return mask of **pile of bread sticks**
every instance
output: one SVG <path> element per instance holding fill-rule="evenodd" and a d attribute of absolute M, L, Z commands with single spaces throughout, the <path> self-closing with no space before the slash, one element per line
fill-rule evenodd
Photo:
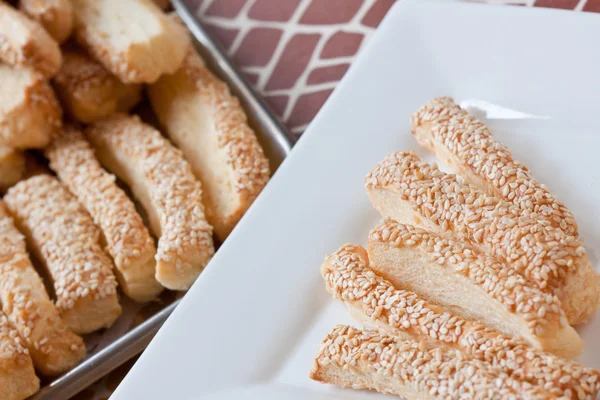
<path fill-rule="evenodd" d="M 227 86 L 210 72 L 192 46 L 188 31 L 175 16 L 166 14 L 157 4 L 168 5 L 166 1 L 136 0 L 20 0 L 14 4 L 0 2 L 0 194 L 0 338 L 0 400 L 22 400 L 39 390 L 38 375 L 55 376 L 70 370 L 85 357 L 86 349 L 81 335 L 110 327 L 121 314 L 120 291 L 138 303 L 154 300 L 164 289 L 187 291 L 214 254 L 215 243 L 224 241 L 270 178 L 268 162 L 237 98 L 231 95 Z M 160 125 L 156 128 L 130 112 L 146 95 Z"/>
<path fill-rule="evenodd" d="M 595 313 L 600 297 L 600 278 L 590 265 L 572 213 L 534 178 L 530 170 L 513 158 L 509 150 L 495 139 L 486 124 L 468 113 L 447 96 L 428 102 L 411 117 L 412 131 L 417 140 L 460 175 L 445 173 L 412 152 L 391 153 L 365 177 L 365 186 L 372 204 L 385 219 L 369 233 L 368 248 L 347 244 L 325 259 L 320 269 L 328 292 L 347 306 L 352 316 L 369 327 L 362 330 L 343 325 L 336 327 L 322 342 L 310 373 L 311 379 L 357 389 L 366 388 L 411 399 L 595 399 L 600 387 L 600 372 L 571 361 L 582 352 L 583 342 L 572 325 L 584 323 Z"/>

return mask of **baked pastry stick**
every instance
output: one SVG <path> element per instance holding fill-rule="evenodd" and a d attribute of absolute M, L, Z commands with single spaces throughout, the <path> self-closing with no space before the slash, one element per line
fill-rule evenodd
<path fill-rule="evenodd" d="M 60 317 L 57 309 L 47 294 L 44 284 L 32 265 L 26 250 L 25 238 L 17 229 L 4 203 L 0 200 L 0 301 L 3 310 L 18 331 L 28 349 L 37 370 L 44 375 L 55 375 L 63 373 L 75 366 L 85 356 L 86 350 L 82 339 L 68 329 L 65 323 Z"/>
<path fill-rule="evenodd" d="M 204 203 L 208 221 L 214 228 L 217 238 L 223 242 L 268 181 L 269 177 L 269 164 L 253 131 L 248 125 L 246 116 L 237 98 L 231 95 L 226 84 L 213 75 L 206 67 L 194 48 L 190 47 L 182 66 L 175 74 L 163 76 L 148 89 L 149 98 L 160 123 L 165 127 L 169 137 L 183 152 L 197 178 L 202 182 Z"/>
<path fill-rule="evenodd" d="M 40 383 L 35 373 L 32 361 L 17 331 L 10 323 L 6 316 L 0 311 L 0 398 L 4 400 L 24 400 L 39 390 Z"/>
<path fill-rule="evenodd" d="M 532 348 L 524 340 L 505 335 L 478 322 L 465 320 L 452 312 L 425 301 L 414 292 L 396 289 L 389 281 L 376 274 L 370 267 L 367 253 L 364 248 L 347 244 L 326 258 L 321 268 L 321 272 L 326 284 L 327 291 L 349 308 L 353 317 L 364 323 L 375 326 L 389 334 L 407 340 L 423 341 L 427 347 L 459 350 L 472 357 L 490 364 L 515 379 L 530 383 L 546 390 L 553 396 L 565 398 L 595 399 L 600 386 L 598 371 Z"/>
<path fill-rule="evenodd" d="M 61 126 L 62 111 L 54 93 L 47 81 L 39 74 L 29 68 L 15 68 L 0 63 L 0 115 L 0 145 L 15 148 L 40 148 L 46 146 L 53 132 Z"/>
<path fill-rule="evenodd" d="M 547 188 L 536 180 L 529 168 L 514 159 L 508 148 L 496 140 L 485 123 L 464 110 L 450 97 L 440 97 L 431 101 L 419 109 L 411 118 L 413 133 L 418 142 L 430 150 L 452 167 L 470 183 L 492 196 L 499 197 L 518 206 L 521 212 L 528 215 L 539 223 L 546 224 L 562 230 L 567 235 L 578 236 L 578 227 L 571 212 L 551 194 Z"/>
<path fill-rule="evenodd" d="M 403 223 L 416 225 L 428 230 L 446 235 L 455 235 L 458 239 L 468 242 L 483 253 L 491 254 L 504 263 L 506 267 L 516 270 L 540 289 L 558 296 L 570 324 L 583 323 L 595 312 L 600 292 L 600 280 L 591 266 L 582 243 L 572 236 L 566 236 L 561 230 L 539 224 L 528 215 L 522 215 L 518 206 L 488 195 L 468 184 L 455 175 L 442 173 L 436 166 L 424 162 L 413 153 L 390 153 L 366 178 L 365 183 L 372 203 L 383 215 Z"/>
<path fill-rule="evenodd" d="M 179 67 L 191 42 L 186 29 L 167 16 L 152 0 L 104 0 L 100 2 L 96 0 L 72 0 L 75 13 L 75 23 L 74 32 L 77 42 L 81 45 L 124 83 L 153 83 L 163 74 L 173 74 Z"/>
<path fill-rule="evenodd" d="M 112 271 L 113 265 L 100 246 L 100 232 L 89 215 L 72 194 L 53 177 L 46 175 L 38 175 L 21 182 L 9 189 L 4 199 L 18 227 L 25 235 L 34 255 L 44 264 L 52 277 L 56 296 L 56 304 L 66 325 L 77 334 L 89 333 L 112 325 L 121 312 L 116 290 L 117 283 Z"/>
<path fill-rule="evenodd" d="M 52 77 L 58 70 L 61 64 L 61 55 L 59 45 L 38 22 L 32 20 L 6 3 L 0 1 L 0 62 L 17 67 L 29 67 L 35 70 L 47 78 Z"/>
<path fill-rule="evenodd" d="M 106 117 L 117 111 L 128 111 L 141 100 L 141 85 L 135 84 L 125 84 L 120 81 L 100 64 L 92 59 L 79 49 L 66 47 L 63 51 L 63 65 L 54 79 L 54 87 L 67 113 L 77 120 L 85 123 L 89 123 Z"/>
<path fill-rule="evenodd" d="M 467 243 L 463 243 L 408 225 L 389 220 L 374 228 L 369 236 L 369 257 L 376 273 L 392 282 L 396 287 L 414 291 L 428 301 L 446 307 L 465 319 L 480 320 L 487 325 L 512 336 L 521 337 L 538 349 L 550 352 L 568 358 L 575 358 L 583 350 L 583 342 L 577 333 L 569 324 L 558 298 L 539 289 L 514 270 L 497 261 L 491 256 L 481 253 Z"/>
<path fill-rule="evenodd" d="M 95 149 L 97 157 L 106 168 L 114 173 L 130 187 L 135 197 L 140 201 L 148 215 L 151 229 L 158 238 L 156 261 L 156 278 L 164 287 L 174 290 L 188 290 L 214 253 L 214 247 L 212 237 L 212 227 L 207 223 L 202 202 L 202 191 L 200 182 L 193 176 L 190 166 L 180 151 L 171 145 L 160 133 L 150 126 L 141 122 L 137 116 L 130 116 L 123 114 L 116 114 L 108 118 L 89 126 L 85 133 Z"/>
<path fill-rule="evenodd" d="M 372 389 L 383 393 L 397 395 L 410 400 L 419 400 L 443 398 L 448 399 L 544 399 L 552 398 L 547 392 L 531 384 L 510 378 L 499 369 L 481 361 L 471 358 L 456 350 L 428 349 L 420 343 L 369 330 L 359 330 L 346 325 L 339 325 L 322 341 L 310 372 L 310 378 L 317 381 L 334 384 L 355 389 Z"/>
<path fill-rule="evenodd" d="M 78 129 L 70 125 L 64 128 L 62 133 L 56 136 L 45 151 L 45 155 L 50 161 L 50 166 L 69 190 L 74 194 L 90 214 L 101 231 L 106 245 L 105 250 L 112 258 L 116 267 L 115 272 L 120 285 L 126 295 L 136 301 L 141 302 L 152 300 L 162 291 L 162 286 L 155 280 L 156 251 L 153 240 L 135 208 L 134 204 L 116 184 L 114 175 L 107 173 L 100 165 L 89 143 Z"/>
<path fill-rule="evenodd" d="M 73 12 L 70 0 L 19 0 L 18 6 L 20 10 L 32 19 L 38 21 L 55 40 L 59 43 L 63 43 L 71 34 L 73 26 Z"/>
<path fill-rule="evenodd" d="M 25 172 L 26 162 L 24 153 L 18 150 L 6 147 L 0 145 L 0 192 L 3 192 L 16 183 L 22 178 Z"/>

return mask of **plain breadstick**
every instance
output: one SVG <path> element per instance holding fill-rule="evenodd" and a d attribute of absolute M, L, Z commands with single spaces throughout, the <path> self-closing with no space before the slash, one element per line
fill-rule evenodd
<path fill-rule="evenodd" d="M 200 182 L 194 177 L 189 164 L 184 158 L 181 152 L 170 144 L 158 131 L 140 121 L 138 117 L 121 114 L 116 114 L 109 118 L 89 126 L 85 133 L 88 139 L 96 150 L 97 157 L 106 168 L 114 173 L 130 187 L 135 197 L 140 201 L 149 217 L 151 229 L 159 239 L 157 249 L 156 279 L 165 287 L 175 290 L 187 290 L 214 254 L 214 247 L 212 237 L 212 227 L 207 223 L 202 202 L 202 191 Z"/>
<path fill-rule="evenodd" d="M 16 148 L 39 148 L 47 145 L 53 132 L 61 126 L 62 111 L 54 93 L 47 81 L 39 74 L 30 69 L 24 68 L 15 68 L 0 63 L 0 115 L 0 145 Z"/>
<path fill-rule="evenodd" d="M 78 48 L 64 48 L 63 53 L 63 65 L 54 79 L 54 87 L 67 113 L 76 120 L 87 123 L 104 118 L 117 111 L 127 112 L 141 100 L 141 85 L 135 84 L 124 84 L 101 65 Z"/>
<path fill-rule="evenodd" d="M 500 197 L 519 206 L 521 213 L 529 214 L 540 223 L 547 223 L 569 235 L 578 236 L 578 227 L 571 212 L 550 193 L 547 188 L 536 180 L 528 167 L 515 160 L 509 150 L 501 143 L 496 140 L 485 123 L 465 111 L 449 97 L 440 97 L 431 101 L 419 109 L 411 118 L 413 133 L 418 142 L 428 148 L 469 181 L 492 196 Z"/>
<path fill-rule="evenodd" d="M 571 325 L 584 322 L 594 314 L 600 294 L 600 280 L 592 268 L 582 243 L 573 236 L 566 236 L 561 230 L 538 223 L 527 214 L 523 215 L 517 205 L 487 195 L 453 174 L 445 174 L 434 165 L 424 162 L 413 153 L 394 153 L 387 156 L 366 178 L 365 182 L 372 204 L 385 216 L 406 224 L 419 226 L 433 232 L 454 235 L 461 240 L 470 243 L 482 252 L 491 254 L 505 263 L 506 267 L 516 270 L 540 289 L 556 295 Z"/>
<path fill-rule="evenodd" d="M 87 212 L 59 181 L 49 175 L 39 175 L 20 182 L 9 190 L 4 199 L 20 231 L 24 233 L 34 254 L 47 268 L 53 280 L 56 296 L 56 304 L 66 325 L 76 333 L 83 334 L 111 326 L 121 313 L 116 289 L 117 283 L 112 271 L 113 266 L 109 258 L 104 252 L 100 244 L 100 232 Z"/>
<path fill-rule="evenodd" d="M 4 191 L 19 181 L 24 175 L 26 166 L 25 155 L 21 151 L 0 145 L 0 192 Z"/>
<path fill-rule="evenodd" d="M 190 39 L 186 29 L 170 18 L 151 0 L 72 0 L 75 14 L 75 25 L 74 32 L 76 40 L 95 58 L 124 83 L 153 83 L 162 75 L 174 73 L 180 66 L 190 44 Z"/>
<path fill-rule="evenodd" d="M 208 221 L 214 227 L 216 236 L 223 242 L 268 181 L 269 177 L 269 164 L 253 131 L 248 125 L 246 116 L 237 98 L 231 95 L 226 84 L 213 75 L 206 67 L 194 48 L 190 48 L 181 68 L 175 74 L 162 76 L 158 81 L 149 87 L 148 92 L 153 108 L 161 124 L 165 127 L 169 137 L 182 151 L 191 164 L 194 173 L 202 183 L 204 193 L 203 197 Z"/>
<path fill-rule="evenodd" d="M 73 26 L 73 12 L 70 0 L 19 0 L 19 9 L 31 18 L 39 22 L 58 43 L 62 43 L 70 36 Z"/>
<path fill-rule="evenodd" d="M 0 1 L 0 61 L 9 65 L 20 67 L 28 67 L 32 68 L 47 78 L 55 75 L 61 64 L 61 55 L 59 45 L 38 22 L 34 21 L 4 2 Z"/>
<path fill-rule="evenodd" d="M 4 400 L 24 400 L 38 391 L 40 384 L 39 380 L 36 376 L 32 361 L 17 331 L 10 323 L 6 315 L 0 312 L 0 398 Z"/>
<path fill-rule="evenodd" d="M 338 325 L 322 342 L 310 372 L 310 378 L 317 381 L 334 384 L 355 389 L 370 389 L 384 393 L 397 395 L 410 400 L 447 399 L 495 399 L 499 400 L 520 399 L 546 399 L 553 398 L 546 391 L 536 386 L 510 378 L 499 369 L 479 360 L 473 359 L 459 351 L 451 349 L 428 349 L 420 343 L 412 340 L 403 340 L 393 336 L 368 330 L 360 330 L 344 325 Z"/>
<path fill-rule="evenodd" d="M 373 269 L 365 249 L 360 246 L 345 245 L 336 252 L 326 258 L 321 268 L 327 291 L 349 308 L 352 316 L 365 323 L 376 326 L 387 333 L 401 338 L 425 342 L 428 348 L 448 348 L 463 351 L 468 355 L 497 367 L 511 377 L 544 388 L 557 397 L 571 398 L 574 394 L 582 399 L 586 398 L 595 399 L 600 386 L 598 371 L 544 352 L 534 349 L 524 341 L 501 333 L 477 321 L 465 320 L 449 310 L 427 302 L 414 292 L 396 289 L 390 282 L 379 275 Z"/>
<path fill-rule="evenodd" d="M 116 183 L 114 175 L 107 173 L 100 165 L 90 145 L 81 132 L 72 126 L 65 126 L 62 132 L 55 137 L 45 153 L 50 162 L 50 166 L 69 189 L 92 216 L 96 224 L 102 231 L 107 253 L 113 258 L 116 268 L 115 272 L 121 287 L 127 296 L 136 301 L 143 302 L 153 299 L 163 290 L 155 278 L 155 251 L 154 243 L 135 208 L 133 203 Z"/>
<path fill-rule="evenodd" d="M 0 301 L 3 310 L 20 333 L 38 371 L 45 375 L 55 375 L 65 372 L 75 366 L 85 356 L 86 350 L 82 339 L 70 331 L 60 317 L 57 309 L 50 299 L 42 281 L 32 265 L 26 250 L 25 238 L 16 228 L 3 202 L 0 200 Z"/>

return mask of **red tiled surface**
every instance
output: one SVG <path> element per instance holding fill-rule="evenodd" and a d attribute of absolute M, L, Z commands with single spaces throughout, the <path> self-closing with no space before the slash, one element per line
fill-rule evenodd
<path fill-rule="evenodd" d="M 299 137 L 307 125 L 311 121 L 345 73 L 356 55 L 365 44 L 395 0 L 185 0 L 188 5 L 223 45 L 242 74 L 262 95 L 273 111 L 287 126 L 295 137 Z M 569 9 L 580 11 L 600 12 L 600 0 L 467 0 L 515 5 Z M 129 362 L 73 399 L 106 400 L 133 364 Z"/>

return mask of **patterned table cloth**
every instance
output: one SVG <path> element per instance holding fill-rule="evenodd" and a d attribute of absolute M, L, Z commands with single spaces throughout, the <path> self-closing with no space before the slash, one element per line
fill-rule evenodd
<path fill-rule="evenodd" d="M 264 98 L 272 110 L 289 129 L 294 139 L 298 139 L 339 82 L 360 50 L 368 43 L 369 39 L 395 0 L 186 0 L 188 5 L 205 25 L 210 32 L 223 46 L 240 71 Z M 600 0 L 482 0 L 479 2 L 534 7 L 546 7 L 600 13 Z M 106 400 L 115 389 L 133 364 L 133 359 L 71 400 Z"/>

